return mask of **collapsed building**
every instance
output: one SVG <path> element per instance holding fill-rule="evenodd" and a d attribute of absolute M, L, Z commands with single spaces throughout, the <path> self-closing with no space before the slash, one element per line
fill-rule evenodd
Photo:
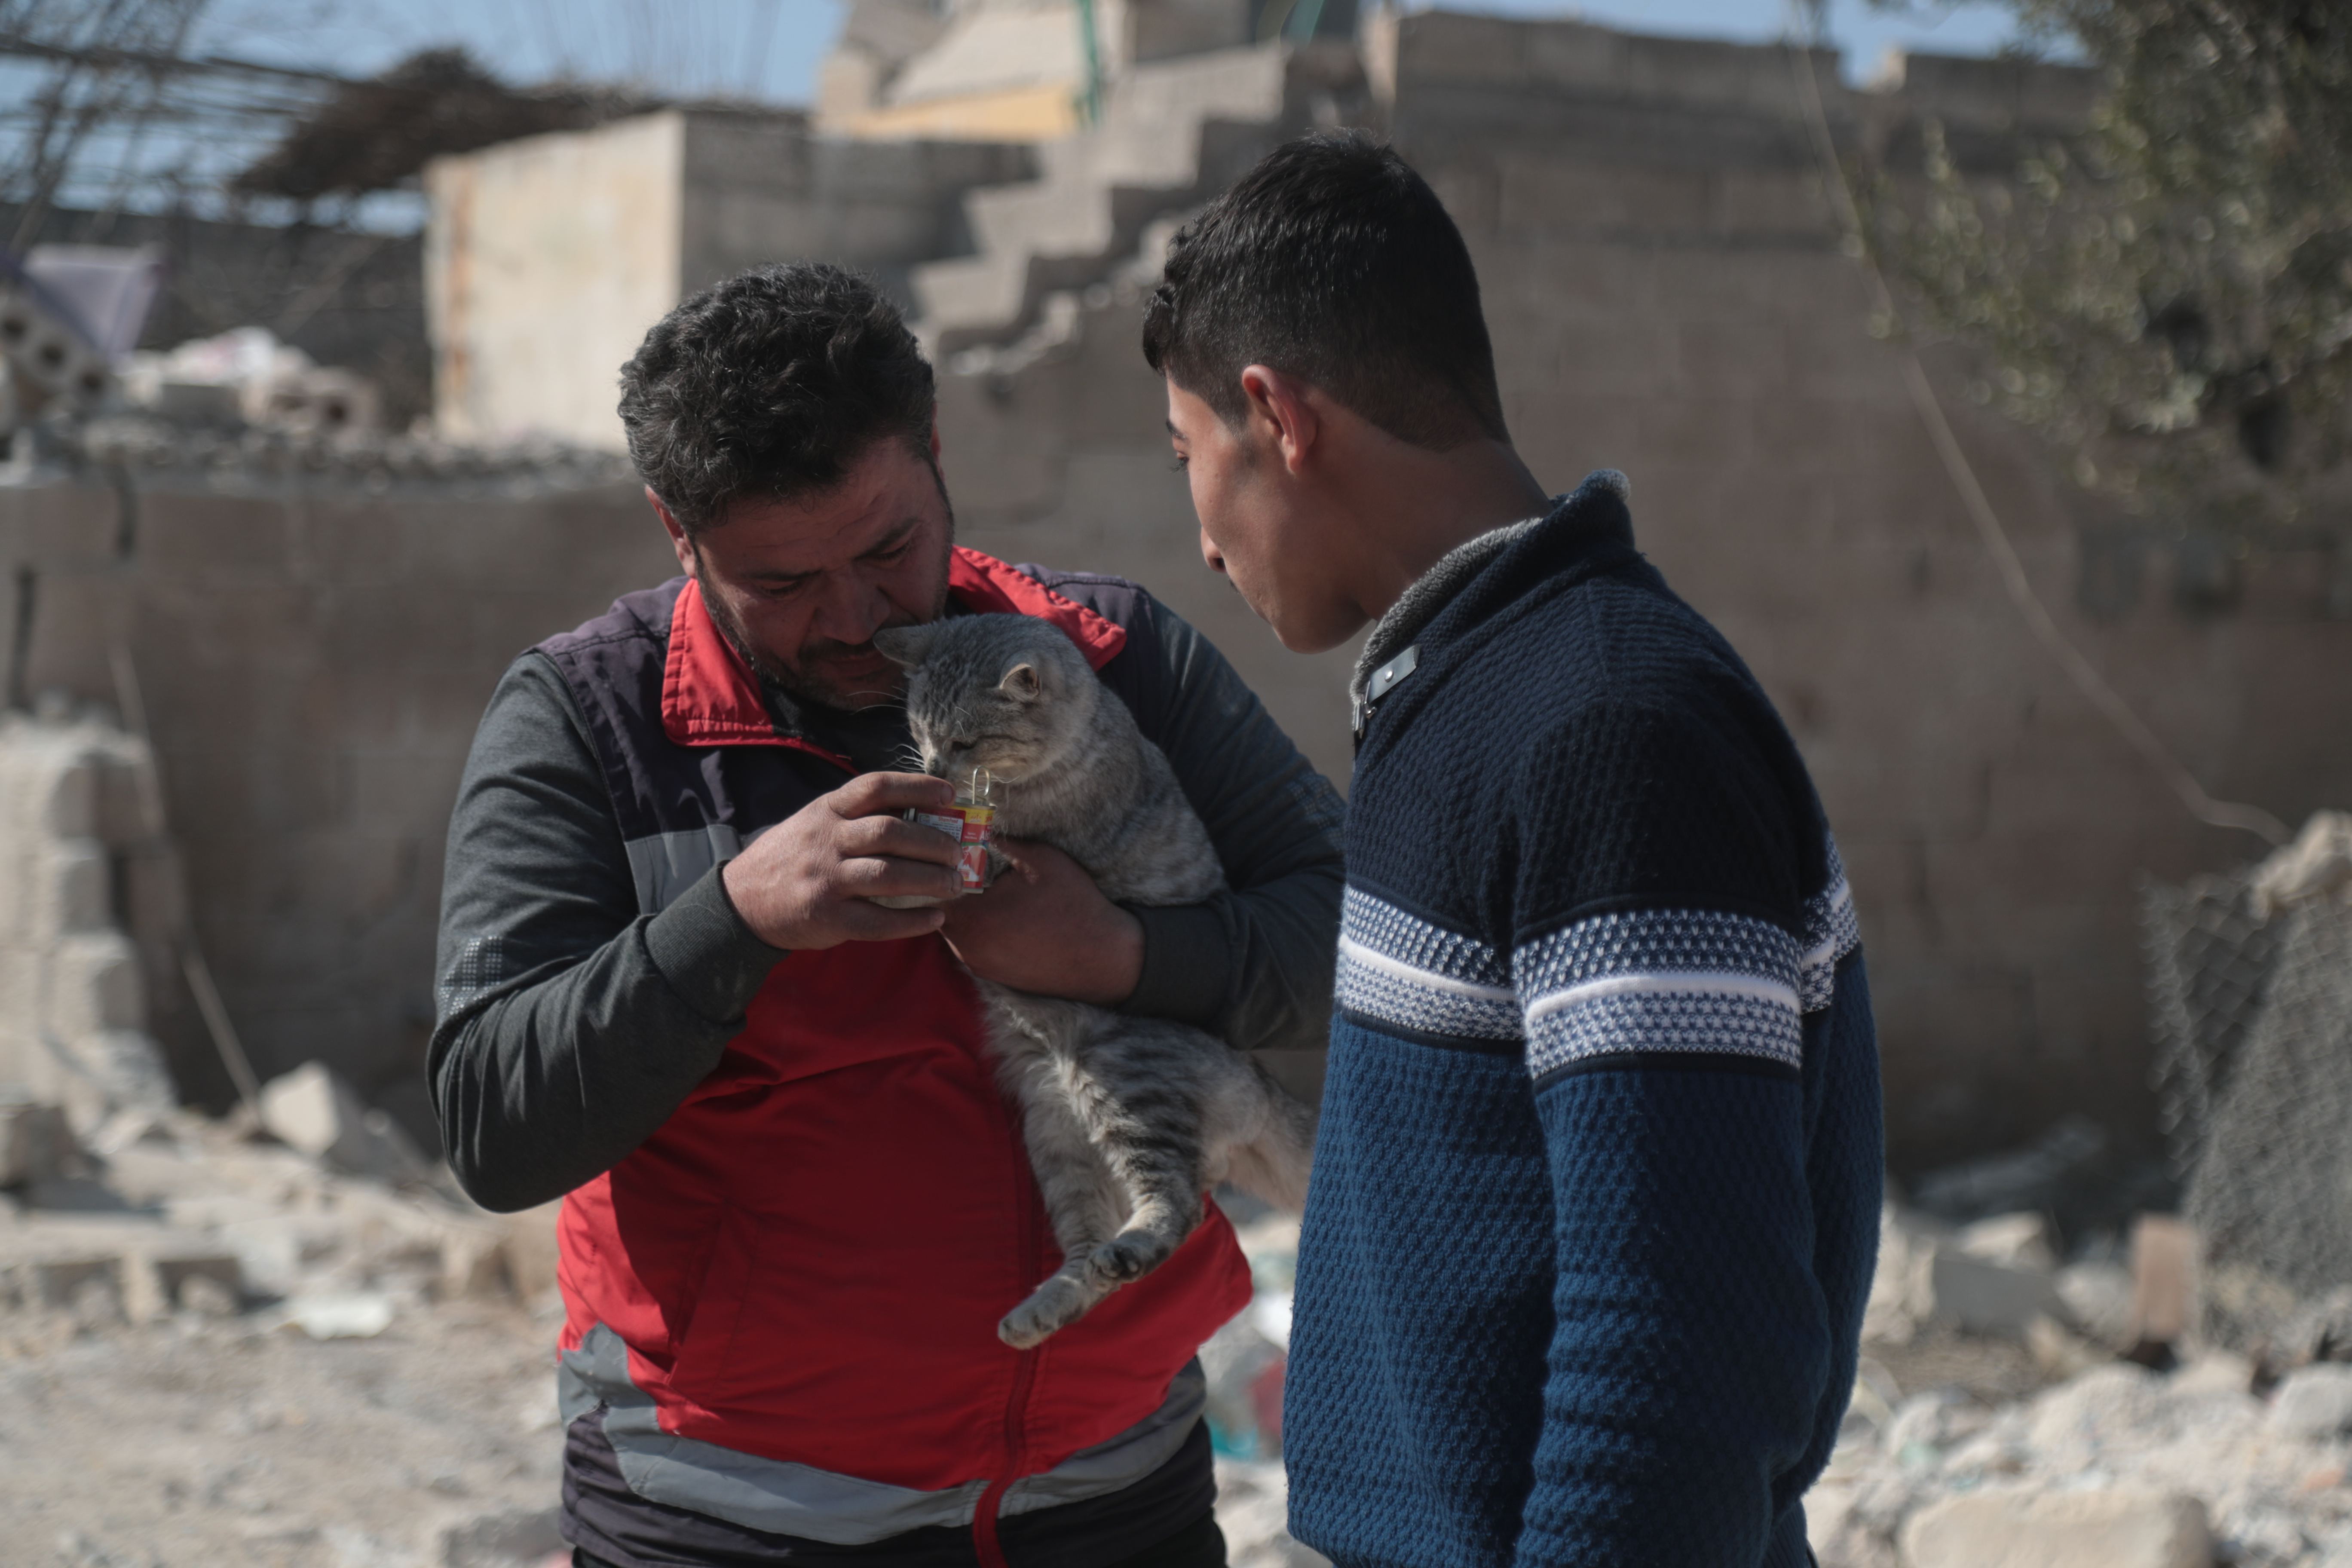
<path fill-rule="evenodd" d="M 614 376 L 648 324 L 687 292 L 745 265 L 803 256 L 864 266 L 904 300 L 940 367 L 943 458 L 963 541 L 999 554 L 1135 576 L 1217 641 L 1323 771 L 1345 786 L 1348 650 L 1290 657 L 1199 562 L 1195 521 L 1164 451 L 1162 390 L 1136 351 L 1138 306 L 1172 226 L 1272 144 L 1317 125 L 1384 131 L 1447 201 L 1477 261 L 1512 434 L 1538 476 L 1561 489 L 1600 466 L 1630 475 L 1640 544 L 1757 668 L 1815 772 L 1857 894 L 1885 1051 L 1892 1161 L 1906 1172 L 2025 1139 L 2080 1113 L 2127 1155 L 2157 1147 L 2135 889 L 2250 860 L 2261 845 L 2194 821 L 2027 636 L 1914 413 L 1829 205 L 1790 49 L 1638 37 L 1570 21 L 1135 1 L 1099 8 L 1094 48 L 1069 40 L 1070 12 L 986 0 L 949 18 L 861 0 L 813 116 L 677 107 L 436 162 L 420 265 L 433 367 L 430 431 L 208 433 L 117 417 L 19 442 L 0 501 L 0 658 L 11 702 L 59 731 L 126 710 L 125 670 L 140 686 L 185 917 L 260 1079 L 323 1058 L 420 1135 L 443 827 L 474 724 L 500 668 L 526 646 L 675 569 L 620 457 Z M 2064 628 L 2209 788 L 2295 821 L 2351 796 L 2352 511 L 2326 510 L 2250 553 L 2106 510 L 2061 482 L 2041 448 L 1960 397 L 1949 400 L 1959 438 Z M 2024 145 L 2081 124 L 2094 84 L 2063 66 L 1909 56 L 1864 89 L 1813 55 L 1838 146 L 1900 168 L 1934 121 L 1965 165 L 1998 177 Z M 145 1033 L 190 1097 L 224 1104 L 233 1090 L 182 963 L 152 962 L 101 1029 Z M 129 947 L 170 945 L 131 875 L 109 875 Z M 1935 374 L 1965 393 L 1965 362 L 1934 359 Z"/>

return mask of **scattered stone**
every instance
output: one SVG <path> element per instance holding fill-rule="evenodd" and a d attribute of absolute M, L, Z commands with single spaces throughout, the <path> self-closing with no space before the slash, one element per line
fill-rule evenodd
<path fill-rule="evenodd" d="M 1913 1310 L 1919 1321 L 1946 1323 L 1967 1332 L 2022 1341 L 2036 1318 L 2059 1316 L 2065 1311 L 2050 1273 L 2041 1268 L 2012 1267 L 1968 1254 L 1957 1242 L 1936 1246 L 1919 1277 L 1925 1288 L 1924 1298 L 1915 1297 Z"/>
<path fill-rule="evenodd" d="M 233 1252 L 198 1248 L 183 1244 L 153 1251 L 134 1251 L 125 1256 L 121 1274 L 126 1316 L 133 1323 L 147 1322 L 182 1308 L 220 1316 L 234 1315 L 241 1306 L 242 1273 L 240 1262 Z"/>
<path fill-rule="evenodd" d="M 2278 1387 L 2272 1409 L 2271 1424 L 2283 1436 L 2311 1442 L 2327 1441 L 2352 1433 L 2352 1366 L 2330 1363 L 2305 1366 L 2290 1373 Z"/>
<path fill-rule="evenodd" d="M 395 1316 L 392 1299 L 377 1292 L 310 1295 L 289 1301 L 284 1309 L 284 1321 L 316 1340 L 373 1338 L 388 1328 Z"/>
<path fill-rule="evenodd" d="M 1989 1489 L 1942 1500 L 1915 1515 L 1902 1530 L 1903 1560 L 1912 1568 L 2211 1568 L 2214 1548 L 2203 1503 L 2182 1493 L 2123 1489 L 2053 1492 L 2025 1489 Z"/>
<path fill-rule="evenodd" d="M 427 1169 L 425 1160 L 398 1125 L 385 1113 L 369 1109 L 354 1089 L 325 1063 L 314 1060 L 263 1086 L 260 1114 L 268 1131 L 289 1146 L 351 1173 L 394 1184 L 420 1179 Z"/>
<path fill-rule="evenodd" d="M 2199 1243 L 2194 1228 L 2175 1216 L 2143 1214 L 2135 1224 L 2132 1243 L 2134 1287 L 2132 1358 L 2153 1363 L 2169 1357 L 2158 1355 L 2180 1342 L 2197 1323 Z"/>
<path fill-rule="evenodd" d="M 1953 1239 L 1958 1250 L 1969 1257 L 2022 1271 L 2052 1273 L 2058 1266 L 2048 1218 L 2037 1212 L 2021 1212 L 1992 1216 L 1961 1227 Z"/>
<path fill-rule="evenodd" d="M 2134 1321 L 2134 1284 L 2131 1269 L 2115 1261 L 2090 1261 L 2068 1265 L 2055 1272 L 2053 1282 L 2071 1321 L 2088 1340 L 2117 1352 L 2130 1346 Z"/>
<path fill-rule="evenodd" d="M 2024 1343 L 2037 1370 L 2050 1381 L 2063 1381 L 2112 1362 L 2113 1354 L 2048 1315 L 2040 1315 L 2029 1322 L 2024 1336 Z"/>
<path fill-rule="evenodd" d="M 70 1130 L 60 1108 L 25 1100 L 0 1100 L 0 1187 L 16 1187 L 68 1174 L 75 1168 L 77 1152 Z"/>
<path fill-rule="evenodd" d="M 2287 1568 L 2300 1563 L 2311 1542 L 2292 1512 L 2273 1502 L 2254 1499 L 2230 1511 L 2221 1519 L 2216 1531 L 2226 1560 L 2243 1568 Z"/>
<path fill-rule="evenodd" d="M 2158 1422 L 2163 1382 L 2159 1375 L 2134 1364 L 2119 1363 L 2098 1368 L 2043 1394 L 2029 1406 L 2028 1441 L 2037 1453 L 2067 1471 L 2082 1468 L 2098 1457 L 2100 1448 L 2119 1437 L 2153 1426 Z"/>
<path fill-rule="evenodd" d="M 1988 1415 L 1959 1391 L 1947 1388 L 1932 1390 L 1909 1398 L 1895 1408 L 1881 1436 L 1881 1445 L 1888 1454 L 1905 1462 L 1935 1463 L 1941 1450 L 1982 1428 Z"/>

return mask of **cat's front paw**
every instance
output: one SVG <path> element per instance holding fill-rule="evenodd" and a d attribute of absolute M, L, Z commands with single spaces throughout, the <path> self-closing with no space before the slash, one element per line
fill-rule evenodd
<path fill-rule="evenodd" d="M 1151 1271 L 1165 1260 L 1171 1249 L 1157 1237 L 1127 1233 L 1113 1238 L 1094 1250 L 1085 1261 L 1088 1271 L 1099 1279 L 1118 1285 L 1129 1283 Z"/>
<path fill-rule="evenodd" d="M 1051 1277 L 1001 1321 L 997 1331 L 1002 1342 L 1017 1350 L 1030 1350 L 1084 1314 L 1090 1304 L 1085 1290 L 1074 1279 L 1061 1273 Z"/>

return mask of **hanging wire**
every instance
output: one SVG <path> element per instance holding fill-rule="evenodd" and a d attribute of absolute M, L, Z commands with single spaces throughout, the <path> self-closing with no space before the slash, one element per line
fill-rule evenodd
<path fill-rule="evenodd" d="M 2255 805 L 2215 799 L 2059 626 L 2028 577 L 2012 541 L 1957 439 L 1912 342 L 1906 334 L 1900 339 L 1905 384 L 1914 406 L 1999 574 L 2007 595 L 2034 636 L 2086 698 L 2173 792 L 2189 814 L 2207 825 L 2252 833 L 2275 846 L 2288 842 L 2293 834 L 2279 817 Z M 1811 55 L 1821 31 L 1815 21 L 1804 45 L 1788 47 L 1822 180 L 1846 233 L 1859 239 L 1864 232 L 1860 213 L 1836 151 Z M 1900 325 L 1901 317 L 1885 276 L 1865 245 L 1860 258 L 1882 319 Z"/>

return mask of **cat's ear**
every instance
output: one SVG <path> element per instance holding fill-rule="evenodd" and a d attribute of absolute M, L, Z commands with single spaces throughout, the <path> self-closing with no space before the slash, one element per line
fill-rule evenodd
<path fill-rule="evenodd" d="M 998 690 L 1020 702 L 1034 702 L 1042 695 L 1043 684 L 1039 672 L 1033 663 L 1024 660 L 1007 669 L 999 683 Z"/>
<path fill-rule="evenodd" d="M 925 624 L 879 629 L 873 634 L 871 640 L 876 649 L 899 666 L 911 668 L 921 663 L 934 628 Z"/>

